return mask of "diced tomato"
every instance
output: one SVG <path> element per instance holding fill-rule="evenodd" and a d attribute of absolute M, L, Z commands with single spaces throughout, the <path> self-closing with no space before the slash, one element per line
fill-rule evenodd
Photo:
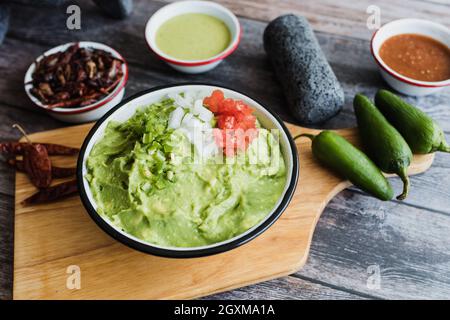
<path fill-rule="evenodd" d="M 245 115 L 241 113 L 238 113 L 234 115 L 236 119 L 237 123 L 237 124 L 236 128 L 247 129 L 252 129 L 256 128 L 256 117 L 253 115 Z"/>
<path fill-rule="evenodd" d="M 231 156 L 235 154 L 237 150 L 245 151 L 250 143 L 257 137 L 258 131 L 257 129 L 248 129 L 246 130 L 238 128 L 239 129 L 221 129 L 215 128 L 213 132 L 216 144 L 223 149 L 225 156 Z"/>
<path fill-rule="evenodd" d="M 251 115 L 253 111 L 252 107 L 251 109 L 247 104 L 246 105 L 243 101 L 239 100 L 235 102 L 235 106 L 236 110 L 246 115 Z"/>
<path fill-rule="evenodd" d="M 230 115 L 235 113 L 236 112 L 236 108 L 235 106 L 236 104 L 234 100 L 230 98 L 227 98 L 220 102 L 219 107 L 217 113 L 220 114 L 228 114 Z"/>
<path fill-rule="evenodd" d="M 246 150 L 246 149 L 253 139 L 257 137 L 256 118 L 253 114 L 253 109 L 246 104 L 241 100 L 236 100 L 229 98 L 225 99 L 222 91 L 218 90 L 214 90 L 210 97 L 205 97 L 203 103 L 216 115 L 217 121 L 217 128 L 214 129 L 213 134 L 217 145 L 224 150 L 224 154 L 228 156 L 234 155 L 237 150 Z"/>
<path fill-rule="evenodd" d="M 246 116 L 245 120 L 241 121 L 244 123 L 246 129 L 256 129 L 256 117 L 252 115 L 247 115 L 249 116 Z"/>
<path fill-rule="evenodd" d="M 219 106 L 224 99 L 224 95 L 222 91 L 220 90 L 214 90 L 211 95 L 210 97 L 205 97 L 203 101 L 203 104 L 208 107 L 211 111 L 215 113 L 219 110 Z"/>
<path fill-rule="evenodd" d="M 220 129 L 235 129 L 236 127 L 236 119 L 234 116 L 225 114 L 220 114 L 217 119 L 218 123 L 217 124 Z"/>

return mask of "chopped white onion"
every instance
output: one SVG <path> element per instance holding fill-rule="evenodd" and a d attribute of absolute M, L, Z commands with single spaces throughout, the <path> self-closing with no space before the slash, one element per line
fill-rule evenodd
<path fill-rule="evenodd" d="M 194 146 L 198 154 L 199 155 L 204 158 L 208 158 L 218 153 L 219 149 L 215 142 L 211 127 L 211 121 L 215 115 L 211 111 L 203 106 L 203 99 L 197 94 L 190 92 L 185 92 L 184 97 L 177 93 L 168 94 L 168 97 L 174 100 L 174 104 L 177 108 L 170 114 L 168 126 L 170 128 L 176 129 L 183 133 Z"/>
<path fill-rule="evenodd" d="M 193 115 L 198 115 L 199 113 L 199 107 L 202 107 L 202 100 L 198 99 L 199 100 L 195 100 L 195 101 L 191 108 L 191 113 L 195 114 Z"/>
<path fill-rule="evenodd" d="M 203 128 L 203 124 L 200 120 L 193 116 L 186 120 L 183 119 L 183 121 L 182 125 L 188 128 L 196 128 L 198 129 Z"/>
<path fill-rule="evenodd" d="M 188 125 L 193 118 L 194 116 L 190 113 L 186 113 L 181 122 L 181 126 L 184 127 L 189 127 L 189 125 Z"/>
<path fill-rule="evenodd" d="M 199 119 L 200 119 L 208 123 L 212 120 L 214 116 L 212 112 L 208 109 L 202 106 L 200 108 L 196 109 L 198 111 L 198 115 Z"/>
<path fill-rule="evenodd" d="M 170 114 L 168 123 L 168 127 L 173 129 L 177 129 L 181 124 L 181 119 L 182 121 L 184 114 L 184 110 L 180 107 L 178 107 Z"/>
<path fill-rule="evenodd" d="M 184 95 L 184 100 L 187 104 L 187 107 L 192 106 L 194 103 L 195 97 L 194 93 L 190 92 L 185 92 Z"/>
<path fill-rule="evenodd" d="M 169 98 L 173 100 L 177 99 L 175 98 L 180 94 L 172 92 L 167 94 L 168 98 Z"/>

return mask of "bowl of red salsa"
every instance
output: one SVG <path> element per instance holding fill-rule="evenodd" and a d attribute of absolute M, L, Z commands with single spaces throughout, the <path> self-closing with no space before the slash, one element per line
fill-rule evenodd
<path fill-rule="evenodd" d="M 417 19 L 399 19 L 386 24 L 376 31 L 372 37 L 371 46 L 372 55 L 379 67 L 381 74 L 388 84 L 396 90 L 407 95 L 421 96 L 434 93 L 450 85 L 450 29 L 440 24 L 425 20 Z"/>

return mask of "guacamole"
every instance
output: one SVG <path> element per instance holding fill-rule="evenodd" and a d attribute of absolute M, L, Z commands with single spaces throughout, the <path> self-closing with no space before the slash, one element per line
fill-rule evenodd
<path fill-rule="evenodd" d="M 223 21 L 210 15 L 195 13 L 189 13 L 176 16 L 163 23 L 156 32 L 156 44 L 161 51 L 170 56 L 178 59 L 187 60 L 202 60 L 210 58 L 217 55 L 226 49 L 230 43 L 231 39 L 230 31 Z"/>
<path fill-rule="evenodd" d="M 178 108 L 176 100 L 169 98 L 160 102 L 141 108 L 126 122 L 120 123 L 112 121 L 108 123 L 103 136 L 91 150 L 86 163 L 88 180 L 99 214 L 127 233 L 153 244 L 169 247 L 193 247 L 207 245 L 226 240 L 244 232 L 264 219 L 274 207 L 282 194 L 286 183 L 286 169 L 276 134 L 257 125 L 257 135 L 245 150 L 238 151 L 232 156 L 224 156 L 222 151 L 209 152 L 203 161 L 194 161 L 200 149 L 195 147 L 187 129 L 192 127 L 192 119 L 198 116 L 198 122 L 207 128 L 214 128 L 216 120 L 203 111 L 190 113 L 189 109 Z M 177 129 L 173 124 L 177 111 L 181 109 L 182 119 Z"/>

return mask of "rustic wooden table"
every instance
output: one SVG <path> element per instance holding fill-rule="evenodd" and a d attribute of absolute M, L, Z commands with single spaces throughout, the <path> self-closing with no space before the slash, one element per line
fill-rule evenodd
<path fill-rule="evenodd" d="M 12 7 L 11 25 L 6 40 L 0 48 L 0 126 L 1 140 L 18 139 L 19 133 L 11 128 L 12 123 L 21 123 L 29 133 L 67 126 L 36 110 L 23 91 L 23 75 L 33 59 L 47 49 L 59 44 L 76 40 L 90 40 L 106 43 L 121 52 L 129 62 L 130 77 L 126 90 L 126 96 L 156 85 L 186 81 L 202 81 L 226 85 L 243 91 L 263 102 L 289 122 L 293 120 L 286 108 L 286 103 L 263 50 L 262 33 L 268 21 L 283 13 L 293 12 L 306 16 L 315 29 L 318 39 L 345 91 L 346 99 L 345 109 L 322 128 L 339 128 L 356 126 L 351 104 L 356 91 L 372 95 L 378 87 L 385 86 L 370 55 L 369 42 L 372 31 L 366 28 L 367 7 L 372 4 L 380 6 L 382 22 L 405 17 L 423 18 L 450 25 L 450 3 L 445 0 L 377 0 L 343 1 L 338 5 L 332 0 L 235 1 L 231 0 L 220 1 L 239 16 L 243 29 L 243 38 L 238 50 L 217 68 L 209 73 L 193 76 L 177 73 L 149 53 L 142 33 L 148 17 L 165 3 L 153 1 L 135 0 L 135 8 L 131 17 L 121 22 L 104 17 L 90 1 L 77 1 L 82 9 L 82 29 L 78 31 L 67 31 L 65 7 L 57 9 L 38 9 L 16 5 Z M 383 203 L 354 188 L 345 190 L 329 203 L 318 224 L 307 264 L 301 271 L 290 276 L 212 296 L 207 299 L 409 299 L 450 299 L 450 154 L 438 154 L 432 168 L 424 174 L 412 178 L 412 190 L 407 200 Z M 0 299 L 9 299 L 12 295 L 12 281 L 14 206 L 14 171 L 2 163 L 0 169 L 2 180 L 0 187 Z M 424 98 L 407 98 L 440 122 L 450 141 L 450 90 Z M 394 186 L 400 188 L 399 179 L 392 179 Z"/>

